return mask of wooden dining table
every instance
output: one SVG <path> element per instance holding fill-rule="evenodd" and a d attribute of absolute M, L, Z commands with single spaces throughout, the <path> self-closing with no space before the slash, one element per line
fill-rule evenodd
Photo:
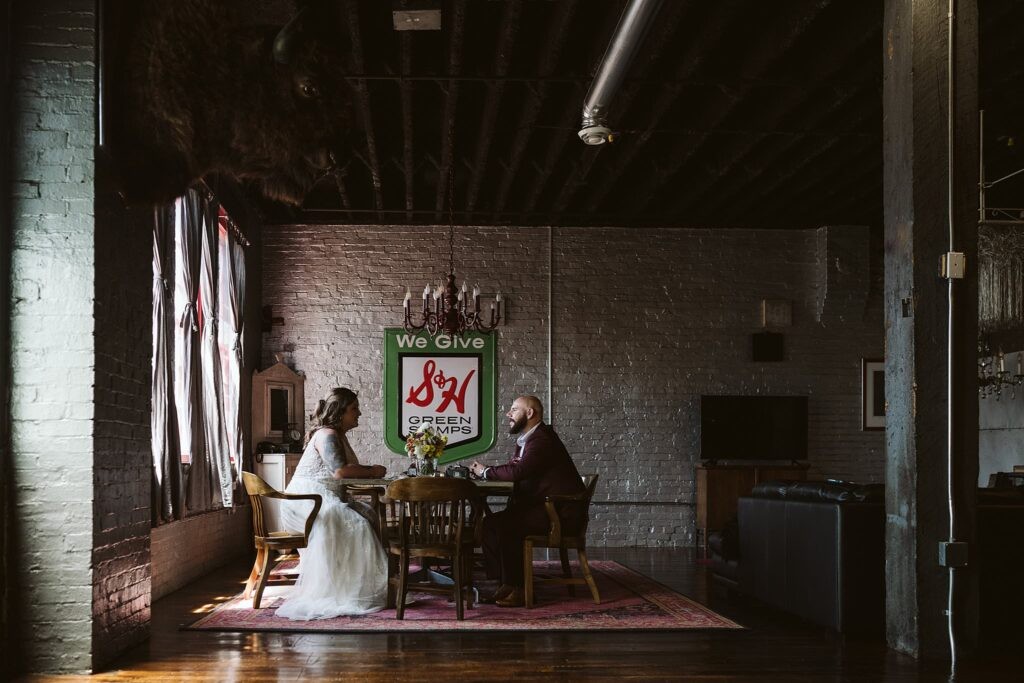
<path fill-rule="evenodd" d="M 514 488 L 514 483 L 505 481 L 492 481 L 476 479 L 471 478 L 470 481 L 477 486 L 482 496 L 511 496 Z M 399 478 L 394 479 L 382 478 L 377 479 L 367 478 L 346 478 L 339 481 L 342 486 L 366 487 L 371 486 L 385 488 L 391 483 Z"/>
<path fill-rule="evenodd" d="M 346 478 L 339 481 L 343 488 L 352 487 L 352 493 L 358 495 L 361 490 L 364 494 L 369 493 L 380 517 L 380 524 L 382 533 L 388 524 L 388 515 L 381 499 L 390 483 L 404 477 L 390 478 Z M 476 485 L 481 494 L 485 499 L 489 497 L 510 497 L 514 491 L 514 482 L 492 481 L 470 478 L 469 481 Z M 428 559 L 424 557 L 424 563 L 421 569 L 410 575 L 409 579 L 413 581 L 428 580 L 439 585 L 450 585 L 454 582 L 451 577 L 433 570 Z M 475 601 L 479 602 L 479 594 L 474 587 Z M 381 537 L 382 543 L 386 543 L 386 533 Z"/>

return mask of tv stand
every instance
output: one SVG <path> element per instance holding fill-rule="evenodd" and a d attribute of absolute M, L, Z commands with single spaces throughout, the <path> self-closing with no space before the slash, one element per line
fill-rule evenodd
<path fill-rule="evenodd" d="M 737 516 L 738 498 L 750 494 L 755 484 L 775 479 L 805 480 L 809 464 L 794 462 L 789 464 L 774 462 L 753 462 L 741 464 L 721 464 L 710 462 L 698 464 L 696 468 L 696 542 L 702 550 L 703 556 L 707 557 L 708 533 L 722 529 L 727 522 Z"/>

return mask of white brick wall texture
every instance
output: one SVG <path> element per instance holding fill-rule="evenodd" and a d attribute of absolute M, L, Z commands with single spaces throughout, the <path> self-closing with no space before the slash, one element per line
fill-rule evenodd
<path fill-rule="evenodd" d="M 12 118 L 12 235 L 11 331 L 12 341 L 12 476 L 15 488 L 15 537 L 21 548 L 12 560 L 22 588 L 19 632 L 34 634 L 22 653 L 26 670 L 86 671 L 92 668 L 92 589 L 94 386 L 96 365 L 94 323 L 95 258 L 94 247 L 93 182 L 94 2 L 15 3 Z"/>
<path fill-rule="evenodd" d="M 140 215 L 127 214 L 98 188 L 95 159 L 95 3 L 90 0 L 45 0 L 13 4 L 12 185 L 6 189 L 12 198 L 11 314 L 12 476 L 15 488 L 15 573 L 19 580 L 18 631 L 23 637 L 19 665 L 27 671 L 91 671 L 148 635 L 150 596 L 149 555 L 149 393 L 151 240 Z"/>
<path fill-rule="evenodd" d="M 882 355 L 883 336 L 880 288 L 872 286 L 867 306 L 845 314 L 842 325 L 816 323 L 816 234 L 812 231 L 778 231 L 674 229 L 554 228 L 549 268 L 548 228 L 456 228 L 456 274 L 490 293 L 499 290 L 508 297 L 508 323 L 498 331 L 498 402 L 501 416 L 516 395 L 534 392 L 549 405 L 549 417 L 582 471 L 602 475 L 592 512 L 590 543 L 613 546 L 681 546 L 694 544 L 694 468 L 699 459 L 699 399 L 702 394 L 808 394 L 810 476 L 881 482 L 884 458 L 884 436 L 860 430 L 860 358 Z M 267 226 L 264 233 L 263 298 L 286 323 L 263 336 L 263 368 L 277 355 L 307 376 L 305 401 L 308 415 L 320 395 L 334 385 L 350 386 L 360 392 L 363 417 L 350 439 L 363 460 L 398 469 L 408 464 L 385 448 L 382 436 L 382 329 L 400 325 L 401 301 L 407 284 L 415 291 L 439 279 L 447 262 L 446 226 Z M 763 298 L 792 300 L 794 324 L 785 330 L 786 361 L 774 363 L 752 363 L 750 334 L 760 331 L 760 303 Z M 511 452 L 511 441 L 501 436 L 498 446 L 481 460 L 502 463 Z M 547 346 L 549 324 L 554 341 L 549 367 Z M 553 291 L 550 319 L 547 285 L 550 273 Z M 550 372 L 553 396 L 546 396 Z M 880 282 L 880 270 L 870 280 Z"/>

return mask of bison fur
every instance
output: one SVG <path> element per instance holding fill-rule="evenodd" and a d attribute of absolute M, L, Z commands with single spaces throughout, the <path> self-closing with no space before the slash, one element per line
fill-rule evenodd
<path fill-rule="evenodd" d="M 248 183 L 268 198 L 298 206 L 317 180 L 330 172 L 346 150 L 351 118 L 351 94 L 343 75 L 345 69 L 329 3 L 299 3 L 283 35 L 281 26 L 261 26 L 248 24 L 246 0 L 125 0 L 109 3 L 113 34 L 107 109 L 109 149 L 122 190 L 129 203 L 164 202 L 183 193 L 188 186 L 212 171 Z"/>

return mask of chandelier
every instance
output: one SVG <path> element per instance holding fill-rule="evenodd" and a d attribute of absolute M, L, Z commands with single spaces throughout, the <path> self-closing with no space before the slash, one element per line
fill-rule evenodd
<path fill-rule="evenodd" d="M 979 338 L 978 347 L 978 377 L 979 393 L 982 398 L 993 396 L 998 400 L 1004 390 L 1009 390 L 1011 399 L 1015 397 L 1016 387 L 1024 383 L 1024 368 L 1022 364 L 1023 351 L 1018 354 L 1015 374 L 1005 369 L 1005 359 L 1002 349 L 998 349 L 994 355 L 988 341 Z"/>
<path fill-rule="evenodd" d="M 488 314 L 481 313 L 480 290 L 478 286 L 473 287 L 471 297 L 464 280 L 461 288 L 457 285 L 454 264 L 454 223 L 452 214 L 454 169 L 454 163 L 450 169 L 448 188 L 449 230 L 449 263 L 445 282 L 432 288 L 430 284 L 425 285 L 422 294 L 422 308 L 417 321 L 413 319 L 411 303 L 412 295 L 407 287 L 404 298 L 404 327 L 407 332 L 414 333 L 425 329 L 432 337 L 440 333 L 460 336 L 469 331 L 491 333 L 502 319 L 502 296 L 499 291 L 490 305 Z"/>

